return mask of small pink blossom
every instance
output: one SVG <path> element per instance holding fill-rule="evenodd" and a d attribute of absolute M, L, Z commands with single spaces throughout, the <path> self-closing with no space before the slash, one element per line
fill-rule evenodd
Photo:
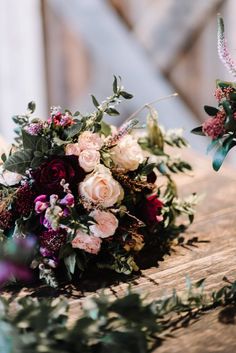
<path fill-rule="evenodd" d="M 225 96 L 225 95 L 221 88 L 217 88 L 214 93 L 214 95 L 216 98 L 219 103 Z"/>
<path fill-rule="evenodd" d="M 225 122 L 225 114 L 223 111 L 219 111 L 215 117 L 207 119 L 203 124 L 202 129 L 203 133 L 213 139 L 215 139 L 221 136 L 225 133 L 224 120 Z"/>
<path fill-rule="evenodd" d="M 76 236 L 72 241 L 72 247 L 80 249 L 92 254 L 98 254 L 99 250 L 100 251 L 102 240 L 99 238 L 92 235 L 89 235 L 79 230 L 78 230 L 76 234 Z"/>

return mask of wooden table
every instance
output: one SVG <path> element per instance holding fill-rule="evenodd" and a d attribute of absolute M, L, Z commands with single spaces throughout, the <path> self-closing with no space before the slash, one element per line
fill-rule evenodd
<path fill-rule="evenodd" d="M 210 291 L 221 287 L 223 283 L 222 279 L 225 275 L 231 280 L 236 280 L 236 231 L 235 227 L 236 207 L 236 172 L 224 166 L 218 174 L 212 170 L 210 161 L 201 157 L 195 156 L 194 161 L 195 168 L 194 177 L 180 176 L 178 182 L 182 194 L 186 195 L 191 192 L 195 192 L 206 195 L 197 208 L 197 215 L 194 223 L 184 235 L 186 240 L 197 236 L 199 242 L 187 247 L 176 246 L 171 256 L 166 256 L 165 260 L 156 266 L 143 271 L 141 276 L 132 282 L 134 289 L 141 292 L 148 293 L 150 298 L 156 299 L 171 292 L 174 287 L 179 291 L 185 290 L 185 279 L 188 274 L 193 282 L 206 277 L 206 290 Z M 181 328 L 173 333 L 174 337 L 166 339 L 156 352 L 161 353 L 206 353 L 211 352 L 236 353 L 236 325 L 221 323 L 218 318 L 222 316 L 222 309 L 217 309 L 202 316 L 199 321 L 191 323 L 189 327 Z M 72 290 L 71 305 L 71 321 L 77 316 L 84 298 L 99 294 L 100 290 L 93 292 L 86 290 L 83 293 L 77 290 Z M 126 282 L 108 287 L 104 290 L 108 295 L 121 296 L 127 289 L 130 283 Z M 187 152 L 188 161 L 194 156 L 191 152 Z M 20 294 L 25 293 L 24 288 Z"/>

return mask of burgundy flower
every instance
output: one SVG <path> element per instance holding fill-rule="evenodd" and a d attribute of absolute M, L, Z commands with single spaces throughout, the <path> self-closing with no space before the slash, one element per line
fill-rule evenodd
<path fill-rule="evenodd" d="M 12 213 L 8 210 L 3 210 L 0 214 L 0 229 L 5 230 L 10 229 L 12 225 L 13 217 Z"/>
<path fill-rule="evenodd" d="M 61 195 L 63 192 L 63 188 L 60 184 L 63 178 L 67 184 L 68 182 L 71 189 L 76 188 L 79 181 L 82 181 L 85 175 L 84 171 L 79 167 L 78 160 L 77 156 L 55 156 L 50 159 L 41 165 L 39 168 L 32 172 L 32 175 L 35 181 L 35 187 L 37 192 L 48 195 L 55 194 Z"/>
<path fill-rule="evenodd" d="M 156 173 L 153 171 L 147 175 L 147 182 L 150 183 L 154 184 L 157 178 Z"/>
<path fill-rule="evenodd" d="M 157 195 L 152 195 L 148 197 L 147 197 L 144 203 L 141 208 L 140 217 L 142 219 L 148 224 L 152 224 L 160 222 L 162 219 L 160 212 L 163 206 L 163 203 L 158 199 Z"/>
<path fill-rule="evenodd" d="M 26 183 L 17 190 L 16 197 L 14 205 L 14 210 L 16 213 L 26 217 L 33 210 L 34 206 L 34 199 L 35 195 L 31 189 L 30 185 Z"/>
<path fill-rule="evenodd" d="M 67 235 L 67 233 L 65 229 L 61 229 L 55 230 L 49 229 L 49 230 L 42 232 L 39 237 L 40 241 L 40 245 L 45 254 L 54 254 L 58 252 L 63 244 L 65 244 Z"/>

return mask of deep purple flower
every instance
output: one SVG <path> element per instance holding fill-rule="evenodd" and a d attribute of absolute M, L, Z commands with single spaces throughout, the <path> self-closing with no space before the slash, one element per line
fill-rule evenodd
<path fill-rule="evenodd" d="M 64 198 L 60 200 L 60 204 L 63 205 L 71 207 L 75 206 L 74 205 L 74 196 L 70 193 L 68 193 Z"/>

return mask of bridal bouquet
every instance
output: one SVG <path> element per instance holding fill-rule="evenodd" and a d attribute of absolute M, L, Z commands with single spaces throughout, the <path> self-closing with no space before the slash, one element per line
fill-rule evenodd
<path fill-rule="evenodd" d="M 208 136 L 212 140 L 208 147 L 208 152 L 215 148 L 215 153 L 213 159 L 213 167 L 215 171 L 219 170 L 224 160 L 228 153 L 236 144 L 236 82 L 228 82 L 217 80 L 216 83 L 216 88 L 214 95 L 218 103 L 218 107 L 217 108 L 206 105 L 204 108 L 206 113 L 210 116 L 202 125 L 192 130 L 193 133 Z M 224 32 L 224 24 L 223 20 L 220 16 L 218 19 L 218 52 L 221 60 L 232 75 L 236 78 L 236 64 L 231 57 L 227 45 Z"/>
<path fill-rule="evenodd" d="M 172 158 L 164 147 L 169 146 L 177 148 L 187 146 L 179 130 L 166 131 L 158 125 L 156 112 L 151 105 L 145 105 L 149 112 L 147 119 L 147 131 L 146 135 L 134 134 L 134 129 L 139 127 L 136 119 L 130 118 L 118 129 L 102 120 L 105 115 L 115 116 L 120 113 L 115 108 L 123 99 L 131 99 L 132 95 L 125 92 L 115 76 L 113 84 L 113 94 L 100 104 L 93 95 L 92 100 L 96 110 L 88 115 L 83 115 L 79 112 L 62 111 L 60 107 L 51 107 L 49 119 L 43 120 L 34 116 L 35 106 L 34 102 L 29 103 L 27 114 L 12 117 L 17 125 L 15 142 L 8 156 L 2 154 L 2 161 L 0 177 L 0 225 L 2 245 L 15 238 L 19 244 L 13 249 L 14 259 L 21 250 L 22 239 L 27 239 L 33 247 L 32 257 L 27 256 L 27 265 L 32 269 L 51 286 L 57 286 L 62 273 L 69 279 L 78 279 L 86 269 L 92 271 L 95 267 L 112 269 L 119 273 L 129 274 L 138 270 L 138 264 L 142 251 L 147 257 L 153 251 L 162 251 L 183 227 L 175 222 L 177 217 L 185 213 L 192 222 L 194 212 L 195 194 L 184 200 L 179 199 L 171 174 L 191 170 L 191 166 L 179 158 Z"/>

